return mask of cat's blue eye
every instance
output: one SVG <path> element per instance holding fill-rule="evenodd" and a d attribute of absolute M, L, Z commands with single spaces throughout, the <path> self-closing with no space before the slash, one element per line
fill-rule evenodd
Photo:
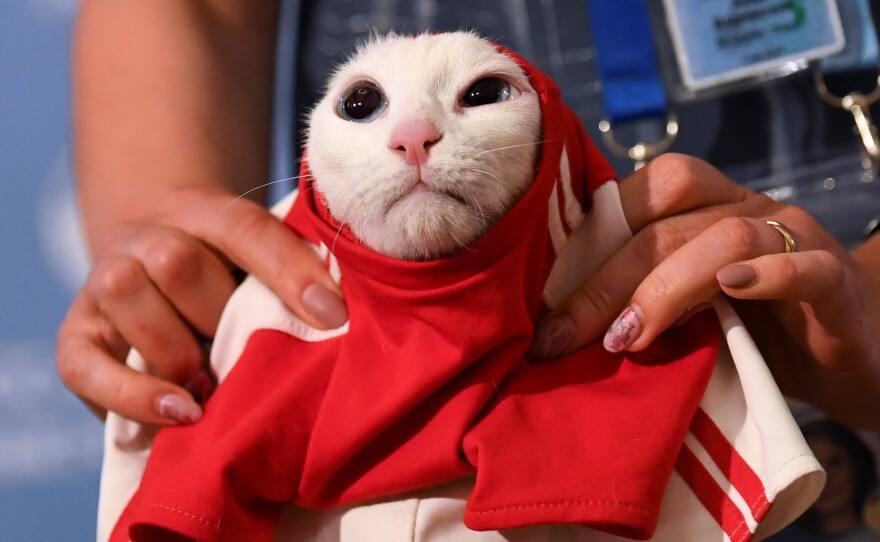
<path fill-rule="evenodd" d="M 357 122 L 370 122 L 380 115 L 386 106 L 386 99 L 380 87 L 372 82 L 363 81 L 355 84 L 346 91 L 339 100 L 337 111 L 340 117 L 346 120 Z"/>
<path fill-rule="evenodd" d="M 512 86 L 506 81 L 498 77 L 486 77 L 474 82 L 465 92 L 461 100 L 461 107 L 473 107 L 506 101 L 512 97 Z"/>

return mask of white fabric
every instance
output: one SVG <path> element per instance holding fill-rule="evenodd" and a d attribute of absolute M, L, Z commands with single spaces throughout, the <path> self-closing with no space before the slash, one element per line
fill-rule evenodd
<path fill-rule="evenodd" d="M 571 230 L 578 228 L 581 224 L 585 216 L 580 202 L 575 195 L 573 189 L 571 182 L 571 171 L 566 146 L 563 145 L 560 162 L 559 170 L 560 184 L 563 190 L 564 212 L 565 219 L 568 226 Z"/>
<path fill-rule="evenodd" d="M 807 445 L 765 362 L 742 322 L 727 301 L 718 296 L 713 303 L 735 366 L 726 365 L 723 372 L 718 367 L 701 404 L 743 457 L 762 480 L 768 499 L 774 503 L 758 529 L 759 539 L 775 533 L 801 514 L 817 499 L 825 483 L 825 473 Z"/>
<path fill-rule="evenodd" d="M 718 359 L 701 407 L 761 481 L 764 496 L 773 504 L 759 525 L 740 494 L 737 480 L 728 481 L 692 434 L 686 443 L 745 517 L 734 542 L 770 535 L 797 517 L 819 496 L 825 475 L 804 441 L 764 361 L 738 317 L 726 301 L 718 297 L 713 304 L 721 322 L 723 338 Z M 469 531 L 461 522 L 472 480 L 464 480 L 368 504 L 322 511 L 287 509 L 276 542 L 466 541 L 537 541 L 610 542 L 624 539 L 576 526 L 547 526 L 488 533 Z M 593 207 L 560 250 L 559 258 L 551 271 L 543 296 L 548 306 L 554 306 L 595 271 L 620 246 L 632 236 L 624 216 L 616 184 L 610 181 L 593 192 Z M 255 329 L 271 327 L 311 340 L 321 340 L 314 333 L 341 333 L 345 331 L 317 332 L 289 314 L 266 288 L 250 277 L 234 295 L 224 313 L 212 353 L 212 365 L 224 377 L 238 358 L 247 336 Z M 149 452 L 150 431 L 110 414 L 107 421 L 99 516 L 98 542 L 105 541 L 128 499 L 135 490 Z M 667 487 L 654 541 L 698 540 L 704 542 L 731 540 L 681 475 L 674 473 Z M 142 363 L 134 355 L 130 364 Z"/>
<path fill-rule="evenodd" d="M 103 542 L 109 539 L 113 527 L 127 504 L 137 489 L 149 455 L 152 438 L 156 429 L 128 420 L 112 412 L 108 412 L 105 421 L 104 444 L 104 453 L 99 491 L 97 537 L 98 542 Z M 128 356 L 127 365 L 139 371 L 145 371 L 144 359 L 133 349 Z"/>
<path fill-rule="evenodd" d="M 605 182 L 592 193 L 592 209 L 580 220 L 581 225 L 573 230 L 561 251 L 549 275 L 543 294 L 543 301 L 549 308 L 554 308 L 578 286 L 595 273 L 606 259 L 632 236 L 621 205 L 617 182 Z M 551 210 L 558 207 L 551 203 Z"/>

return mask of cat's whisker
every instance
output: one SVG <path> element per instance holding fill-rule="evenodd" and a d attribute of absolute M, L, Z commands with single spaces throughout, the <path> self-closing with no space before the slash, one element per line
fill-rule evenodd
<path fill-rule="evenodd" d="M 471 170 L 483 174 L 494 180 L 499 186 L 503 186 L 504 181 L 495 174 L 490 171 L 486 171 L 474 168 Z M 485 216 L 482 217 L 484 218 L 483 223 L 484 227 L 487 227 L 489 224 L 487 220 L 485 220 Z M 478 198 L 473 198 L 475 204 L 476 202 L 478 206 Z M 481 213 L 483 212 L 481 206 L 480 208 Z"/>
<path fill-rule="evenodd" d="M 489 135 L 486 135 L 474 143 L 473 144 L 472 146 L 477 147 L 478 147 L 484 143 L 488 138 L 489 140 Z"/>
<path fill-rule="evenodd" d="M 478 200 L 474 198 L 473 203 L 480 215 L 480 222 L 484 230 L 488 227 L 488 222 L 483 209 Z"/>
<path fill-rule="evenodd" d="M 314 166 L 310 166 L 313 172 L 322 172 L 338 170 L 356 168 L 362 168 L 365 166 L 362 164 L 332 164 L 332 165 L 319 168 Z"/>
<path fill-rule="evenodd" d="M 330 247 L 329 246 L 329 250 L 332 254 L 335 250 L 336 243 L 341 233 L 341 232 L 345 227 L 347 223 L 346 221 L 340 221 L 339 227 L 337 229 Z"/>
<path fill-rule="evenodd" d="M 472 252 L 476 252 L 469 247 L 457 237 L 453 231 L 449 229 L 449 233 L 452 237 L 458 247 L 465 250 Z M 460 226 L 458 226 L 458 230 L 462 230 L 466 233 L 471 233 Z"/>
<path fill-rule="evenodd" d="M 302 175 L 298 176 L 275 180 L 258 186 L 246 191 L 227 203 L 217 214 L 218 218 L 222 214 L 232 205 L 249 194 L 256 191 L 274 184 L 311 177 L 311 175 Z"/>
<path fill-rule="evenodd" d="M 532 146 L 541 145 L 547 141 L 543 140 L 542 141 L 532 142 L 521 144 L 506 146 L 490 149 L 485 150 L 478 153 L 471 158 L 475 159 L 485 154 L 498 151 L 516 148 L 527 147 Z"/>
<path fill-rule="evenodd" d="M 306 186 L 301 185 L 301 189 L 304 191 L 310 191 L 314 190 L 314 188 L 313 184 L 308 184 L 310 185 L 304 185 Z M 311 178 L 315 177 L 313 175 L 308 175 L 307 177 Z"/>
<path fill-rule="evenodd" d="M 339 228 L 336 230 L 334 238 L 330 248 L 329 249 L 330 253 L 334 253 L 337 240 L 341 234 L 341 232 L 345 226 L 345 222 L 341 222 Z"/>
<path fill-rule="evenodd" d="M 503 184 L 503 181 L 495 174 L 489 171 L 481 170 L 482 169 L 471 168 L 471 171 L 481 173 L 491 178 L 495 181 L 501 185 Z"/>
<path fill-rule="evenodd" d="M 471 235 L 472 231 L 464 226 L 459 221 L 449 221 L 448 223 L 451 227 L 447 230 L 446 230 L 455 242 L 455 245 L 460 248 L 468 251 L 475 252 L 474 250 L 468 247 L 466 243 L 462 242 L 460 238 L 456 236 L 454 230 L 457 229 L 461 231 L 467 235 Z"/>
<path fill-rule="evenodd" d="M 341 234 L 341 232 L 346 225 L 348 221 L 340 221 L 340 225 L 335 234 L 332 245 L 330 248 L 331 253 L 334 251 L 336 242 Z M 367 216 L 368 213 L 364 210 L 365 206 L 364 204 L 366 200 L 371 194 L 368 192 L 364 192 L 363 196 L 358 204 L 355 208 L 361 209 L 362 215 Z"/>

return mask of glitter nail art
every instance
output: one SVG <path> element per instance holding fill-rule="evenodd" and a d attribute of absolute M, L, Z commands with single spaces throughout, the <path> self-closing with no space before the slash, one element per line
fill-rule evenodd
<path fill-rule="evenodd" d="M 614 352 L 619 352 L 624 350 L 635 341 L 641 330 L 641 320 L 638 313 L 632 305 L 621 313 L 611 326 L 605 336 L 603 343 L 607 351 Z"/>

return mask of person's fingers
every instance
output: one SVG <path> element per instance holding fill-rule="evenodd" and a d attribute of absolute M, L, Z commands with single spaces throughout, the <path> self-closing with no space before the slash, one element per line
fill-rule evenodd
<path fill-rule="evenodd" d="M 540 322 L 529 350 L 529 357 L 534 361 L 547 360 L 580 347 L 602 335 L 611 321 L 618 314 L 639 284 L 654 267 L 710 224 L 732 213 L 756 212 L 753 208 L 767 205 L 768 200 L 749 191 L 729 180 L 716 169 L 705 162 L 685 155 L 664 154 L 620 182 L 619 188 L 622 207 L 629 226 L 636 236 L 608 260 L 595 275 L 582 285 Z M 736 211 L 731 209 L 732 204 L 738 206 Z"/>
<path fill-rule="evenodd" d="M 277 294 L 291 310 L 309 324 L 322 328 L 335 328 L 345 324 L 348 316 L 341 292 L 316 253 L 287 227 L 259 205 L 244 199 L 230 200 L 226 193 L 209 193 L 199 190 L 197 194 L 199 201 L 194 203 L 194 197 L 184 197 L 174 204 L 195 206 L 197 210 L 186 213 L 183 209 L 176 214 L 177 226 L 200 238 L 231 259 L 233 263 L 255 275 Z"/>
<path fill-rule="evenodd" d="M 530 361 L 535 362 L 547 361 L 585 345 L 605 333 L 609 323 L 619 312 L 639 284 L 655 264 L 652 260 L 638 259 L 636 255 L 643 249 L 638 248 L 641 238 L 637 236 L 611 257 L 597 272 L 570 294 L 566 299 L 539 322 L 527 354 Z"/>
<path fill-rule="evenodd" d="M 721 268 L 715 276 L 724 292 L 734 298 L 758 300 L 781 299 L 790 299 L 810 302 L 827 301 L 833 303 L 840 301 L 844 303 L 839 295 L 845 276 L 845 268 L 839 257 L 825 250 L 813 250 L 788 254 L 780 253 L 761 256 L 754 259 L 741 261 Z"/>
<path fill-rule="evenodd" d="M 731 214 L 759 212 L 755 207 L 762 208 L 765 204 L 764 199 L 751 199 L 743 203 L 711 206 L 666 219 L 656 221 L 644 227 L 622 247 L 585 283 L 579 287 L 539 323 L 528 355 L 532 361 L 548 360 L 581 347 L 605 334 L 609 325 L 627 304 L 636 289 L 653 269 L 684 245 L 705 231 L 708 227 Z"/>
<path fill-rule="evenodd" d="M 870 328 L 872 324 L 852 318 L 861 312 L 858 306 L 860 297 L 844 257 L 827 250 L 813 250 L 788 254 L 774 254 L 732 264 L 719 270 L 716 276 L 723 291 L 732 298 L 744 300 L 789 300 L 797 303 L 779 306 L 784 319 L 788 308 L 793 309 L 793 317 L 786 318 L 791 331 L 806 338 L 806 347 L 819 360 L 830 367 L 846 367 L 865 356 L 865 348 L 871 343 L 870 338 L 876 331 Z M 809 307 L 810 320 L 798 316 L 805 307 Z"/>
<path fill-rule="evenodd" d="M 728 265 L 764 255 L 785 252 L 784 238 L 763 219 L 736 217 L 728 217 L 718 222 L 671 254 L 652 270 L 634 292 L 628 305 L 611 325 L 604 339 L 605 346 L 609 351 L 641 350 L 692 307 L 705 301 L 720 290 L 716 275 L 718 270 Z"/>
<path fill-rule="evenodd" d="M 76 381 L 80 389 L 79 396 L 92 398 L 86 402 L 101 405 L 105 409 L 116 413 L 125 418 L 139 422 L 160 425 L 195 423 L 201 418 L 203 411 L 186 390 L 163 380 L 132 369 L 103 354 L 100 350 L 89 348 L 84 344 L 73 344 L 70 352 L 79 361 L 74 370 L 89 370 Z"/>
<path fill-rule="evenodd" d="M 174 228 L 153 228 L 149 234 L 141 236 L 130 250 L 130 254 L 141 262 L 150 280 L 168 300 L 173 300 L 174 308 L 192 328 L 205 337 L 213 337 L 223 309 L 236 286 L 230 271 L 213 252 L 195 239 Z M 137 348 L 141 345 L 133 342 Z"/>
<path fill-rule="evenodd" d="M 64 384 L 102 418 L 108 409 L 130 419 L 155 424 L 193 423 L 201 417 L 202 410 L 183 388 L 162 380 L 134 370 L 124 365 L 122 361 L 130 348 L 112 325 L 101 314 L 91 299 L 82 294 L 75 299 L 67 316 L 59 329 L 57 344 L 57 368 Z"/>
<path fill-rule="evenodd" d="M 181 318 L 176 310 L 151 281 L 141 262 L 131 257 L 118 257 L 105 260 L 96 265 L 87 281 L 86 290 L 96 301 L 102 317 L 106 317 L 126 342 L 138 350 L 148 363 L 149 372 L 159 378 L 181 383 L 193 381 L 205 387 L 202 367 L 205 361 L 201 346 L 189 327 Z M 208 393 L 206 387 L 197 391 Z"/>
<path fill-rule="evenodd" d="M 619 188 L 622 207 L 631 231 L 638 232 L 646 226 L 664 218 L 696 209 L 723 204 L 740 202 L 750 196 L 756 196 L 743 187 L 729 180 L 719 171 L 704 161 L 685 155 L 669 153 L 656 158 L 619 183 Z"/>

